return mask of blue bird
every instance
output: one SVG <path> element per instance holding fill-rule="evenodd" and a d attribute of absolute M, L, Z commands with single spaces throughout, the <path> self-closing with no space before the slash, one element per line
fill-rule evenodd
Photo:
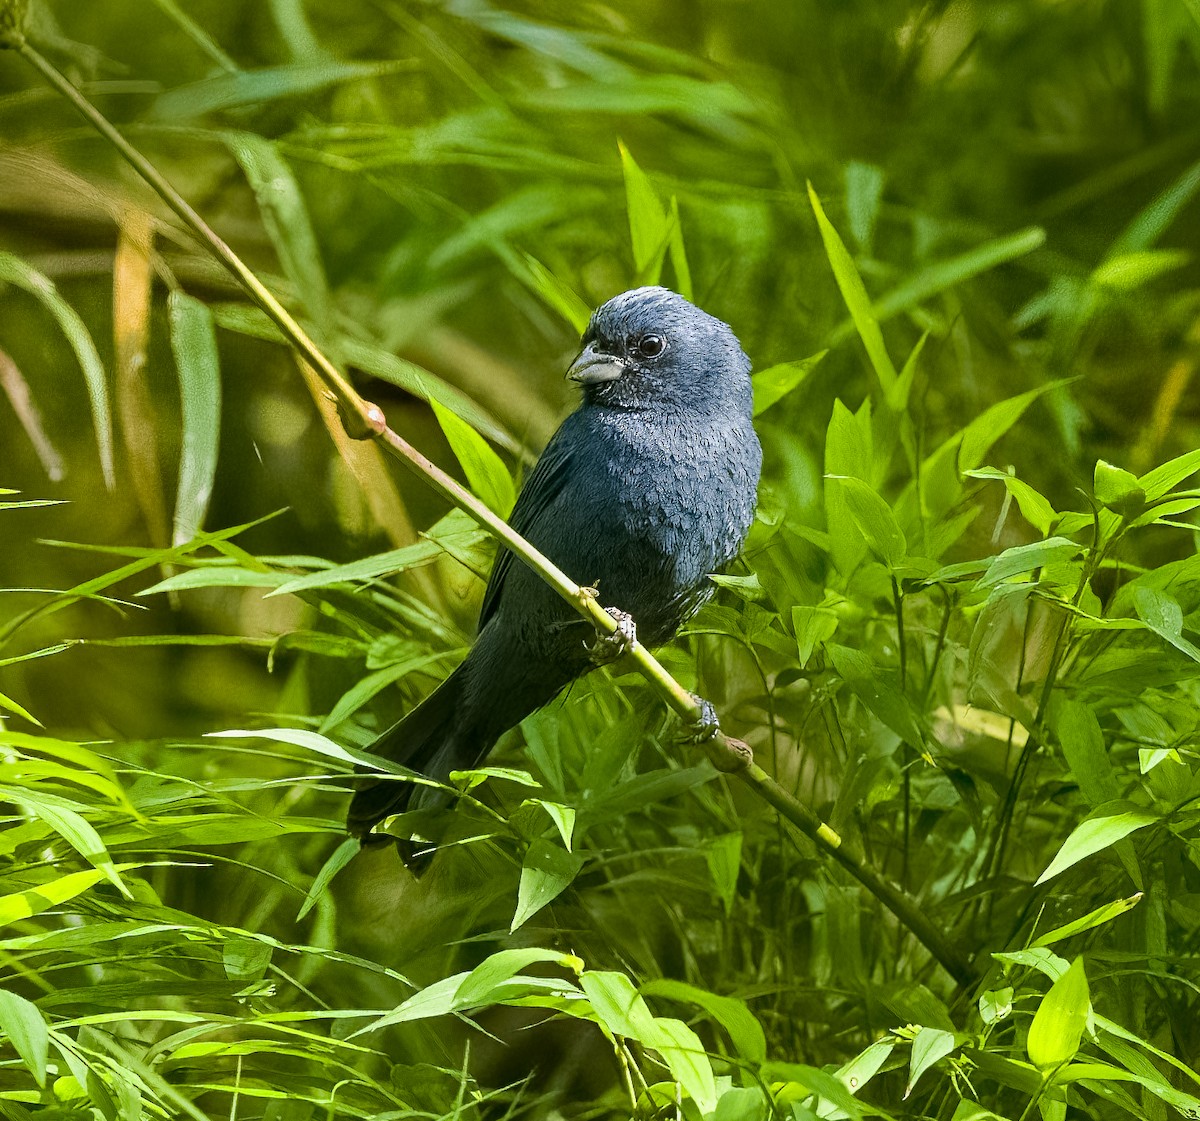
<path fill-rule="evenodd" d="M 597 588 L 602 599 L 635 620 L 637 638 L 649 647 L 663 644 L 714 592 L 710 576 L 736 557 L 753 519 L 762 453 L 752 422 L 750 363 L 730 327 L 662 287 L 644 287 L 615 296 L 593 314 L 566 378 L 583 388 L 582 403 L 559 427 L 524 483 L 509 523 L 578 583 Z M 586 643 L 591 628 L 528 567 L 502 548 L 484 594 L 477 640 L 466 658 L 430 696 L 378 738 L 369 750 L 442 782 L 455 770 L 477 767 L 500 735 L 549 701 L 596 662 Z M 364 777 L 349 807 L 348 830 L 361 837 L 391 814 L 448 801 L 436 788 Z"/>

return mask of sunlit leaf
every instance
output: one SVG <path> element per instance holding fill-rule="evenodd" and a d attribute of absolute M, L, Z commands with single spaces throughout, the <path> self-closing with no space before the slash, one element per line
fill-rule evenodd
<path fill-rule="evenodd" d="M 1035 883 L 1039 885 L 1053 878 L 1082 860 L 1111 846 L 1136 831 L 1161 821 L 1160 815 L 1145 810 L 1131 810 L 1087 819 L 1074 829 L 1050 864 Z"/>
<path fill-rule="evenodd" d="M 1079 918 L 1054 929 L 1041 936 L 1034 942 L 1034 946 L 1045 946 L 1105 924 L 1129 912 L 1143 899 L 1143 893 L 1139 892 L 1133 896 L 1108 903 Z"/>
<path fill-rule="evenodd" d="M 626 196 L 635 271 L 639 284 L 655 284 L 659 282 L 663 262 L 670 238 L 671 224 L 649 180 L 622 142 L 619 146 L 626 189 Z"/>
<path fill-rule="evenodd" d="M 479 434 L 465 421 L 437 401 L 431 399 L 430 403 L 443 433 L 464 471 L 470 488 L 490 509 L 501 517 L 507 518 L 515 501 L 515 488 L 510 473 L 500 458 Z"/>
<path fill-rule="evenodd" d="M 952 1033 L 934 1027 L 922 1026 L 912 1041 L 909 1075 L 904 1094 L 905 1099 L 909 1096 L 924 1072 L 951 1053 L 957 1047 L 957 1041 Z"/>
<path fill-rule="evenodd" d="M 1065 973 L 1055 982 L 1042 1000 L 1029 1028 L 1026 1045 L 1030 1061 L 1044 1073 L 1052 1071 L 1072 1059 L 1078 1051 L 1090 1008 L 1089 989 L 1082 958 L 1076 958 Z"/>
<path fill-rule="evenodd" d="M 44 1087 L 46 1083 L 49 1048 L 49 1033 L 44 1016 L 33 1003 L 21 996 L 5 989 L 0 989 L 0 1029 L 31 1073 L 39 1087 Z"/>
<path fill-rule="evenodd" d="M 0 896 L 0 926 L 8 925 L 69 901 L 95 885 L 105 874 L 99 870 L 93 869 L 68 874 L 26 890 Z"/>

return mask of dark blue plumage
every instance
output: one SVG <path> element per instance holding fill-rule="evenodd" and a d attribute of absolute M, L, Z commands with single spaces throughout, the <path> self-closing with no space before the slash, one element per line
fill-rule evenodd
<path fill-rule="evenodd" d="M 650 646 L 662 644 L 712 593 L 711 574 L 736 556 L 752 521 L 762 453 L 751 422 L 750 364 L 729 327 L 664 288 L 647 287 L 617 295 L 594 314 L 567 377 L 583 386 L 583 401 L 556 432 L 523 487 L 510 519 L 512 526 L 579 583 L 599 588 L 600 602 L 631 614 L 640 640 Z M 528 567 L 503 550 L 496 561 L 483 601 L 478 639 L 464 662 L 419 707 L 379 737 L 370 750 L 444 782 L 451 770 L 475 767 L 502 733 L 548 701 L 592 664 L 586 648 L 591 629 Z M 404 782 L 364 780 L 349 809 L 350 832 L 363 835 L 382 819 L 407 807 L 414 788 Z"/>

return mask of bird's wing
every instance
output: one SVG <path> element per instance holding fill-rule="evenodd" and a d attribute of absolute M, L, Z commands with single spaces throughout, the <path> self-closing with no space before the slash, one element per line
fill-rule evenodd
<path fill-rule="evenodd" d="M 571 440 L 562 438 L 562 428 L 546 448 L 523 485 L 509 520 L 510 526 L 519 534 L 526 536 L 539 517 L 562 491 L 571 477 L 572 465 Z M 483 628 L 497 609 L 500 594 L 513 560 L 513 554 L 501 545 L 483 598 L 478 629 Z"/>

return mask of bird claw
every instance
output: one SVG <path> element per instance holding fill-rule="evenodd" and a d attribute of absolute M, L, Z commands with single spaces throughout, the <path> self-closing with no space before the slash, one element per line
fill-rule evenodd
<path fill-rule="evenodd" d="M 714 738 L 720 731 L 720 725 L 715 708 L 710 701 L 695 694 L 690 694 L 700 711 L 696 719 L 684 723 L 687 730 L 687 742 L 694 744 L 702 744 Z"/>
<path fill-rule="evenodd" d="M 585 645 L 592 662 L 597 665 L 607 665 L 630 651 L 637 640 L 636 624 L 632 616 L 614 606 L 604 609 L 617 623 L 617 629 L 611 633 L 598 632 L 593 642 Z"/>

